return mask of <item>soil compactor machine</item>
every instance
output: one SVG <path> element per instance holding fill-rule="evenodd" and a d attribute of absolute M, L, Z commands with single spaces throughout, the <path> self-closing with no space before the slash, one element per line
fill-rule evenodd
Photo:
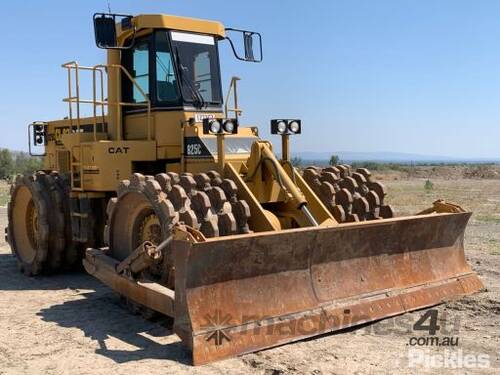
<path fill-rule="evenodd" d="M 260 33 L 224 28 L 222 23 L 167 15 L 137 15 L 95 14 L 94 21 L 96 44 L 107 51 L 107 63 L 86 68 L 73 61 L 62 66 L 68 73 L 68 117 L 62 120 L 30 123 L 30 149 L 43 148 L 44 170 L 28 176 L 18 176 L 12 187 L 8 213 L 7 239 L 23 273 L 31 276 L 69 269 L 82 261 L 86 270 L 121 295 L 131 309 L 148 317 L 160 313 L 174 318 L 174 331 L 192 352 L 193 364 L 201 364 L 388 317 L 432 305 L 480 290 L 483 284 L 465 261 L 463 243 L 465 227 L 472 213 L 442 200 L 415 216 L 395 218 L 391 207 L 385 203 L 385 188 L 365 169 L 352 170 L 348 165 L 298 170 L 290 164 L 289 137 L 302 132 L 299 119 L 272 119 L 271 132 L 281 137 L 282 155 L 277 158 L 270 143 L 259 138 L 257 128 L 240 126 L 236 76 L 232 79 L 226 99 L 222 99 L 218 46 L 225 39 L 238 59 L 256 63 L 263 59 Z M 92 79 L 91 99 L 82 99 L 80 80 L 85 73 Z M 84 104 L 93 111 L 91 116 L 82 116 Z"/>

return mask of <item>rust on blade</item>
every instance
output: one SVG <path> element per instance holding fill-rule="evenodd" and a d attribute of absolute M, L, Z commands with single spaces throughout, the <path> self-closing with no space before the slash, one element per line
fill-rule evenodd
<path fill-rule="evenodd" d="M 367 223 L 355 223 L 326 228 L 311 228 L 220 238 L 199 243 L 180 241 L 174 243 L 176 276 L 175 331 L 193 351 L 193 364 L 200 364 L 289 342 L 437 304 L 448 299 L 478 291 L 484 286 L 465 261 L 463 244 L 463 235 L 471 213 L 445 213 L 384 220 Z"/>

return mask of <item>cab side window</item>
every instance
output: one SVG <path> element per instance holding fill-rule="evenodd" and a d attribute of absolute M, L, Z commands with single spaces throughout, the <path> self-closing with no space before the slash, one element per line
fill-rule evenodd
<path fill-rule="evenodd" d="M 170 49 L 167 37 L 167 31 L 163 32 L 157 32 L 155 37 L 156 37 L 155 45 L 156 45 L 155 59 L 156 73 L 156 91 L 157 101 L 162 102 L 168 102 L 177 101 L 179 98 L 178 88 L 172 55 Z"/>
<path fill-rule="evenodd" d="M 146 40 L 137 43 L 132 51 L 132 76 L 145 94 L 149 96 L 149 78 L 150 74 L 149 69 L 149 46 L 150 44 L 148 40 Z M 132 102 L 137 103 L 145 102 L 145 98 L 137 87 L 136 85 L 132 85 Z"/>

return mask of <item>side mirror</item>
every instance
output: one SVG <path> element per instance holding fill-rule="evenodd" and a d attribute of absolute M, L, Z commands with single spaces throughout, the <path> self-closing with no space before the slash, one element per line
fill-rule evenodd
<path fill-rule="evenodd" d="M 260 33 L 256 32 L 238 29 L 230 28 L 226 28 L 225 30 L 227 34 L 229 34 L 226 38 L 229 42 L 235 56 L 238 60 L 249 62 L 253 62 L 260 63 L 263 59 L 262 37 Z M 240 34 L 243 39 L 243 50 L 242 52 L 241 47 L 237 47 L 234 42 L 230 34 Z"/>
<path fill-rule="evenodd" d="M 120 20 L 122 30 L 126 30 L 132 28 L 132 16 L 127 15 L 104 13 L 97 13 L 93 16 L 95 39 L 97 47 L 103 49 L 128 49 L 133 46 L 135 39 L 135 29 L 134 27 L 132 39 L 126 46 L 119 46 L 117 38 L 116 27 L 117 19 Z"/>

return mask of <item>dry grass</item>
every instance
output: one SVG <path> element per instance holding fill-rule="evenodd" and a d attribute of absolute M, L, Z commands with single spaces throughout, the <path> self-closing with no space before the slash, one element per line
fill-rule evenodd
<path fill-rule="evenodd" d="M 495 223 L 500 224 L 500 214 L 496 213 L 495 214 L 487 215 L 478 215 L 476 218 L 478 221 L 488 223 Z"/>
<path fill-rule="evenodd" d="M 431 206 L 433 201 L 441 199 L 456 203 L 473 212 L 472 218 L 466 233 L 466 245 L 468 249 L 484 251 L 496 255 L 500 255 L 500 181 L 485 179 L 458 179 L 454 180 L 438 179 L 432 179 L 433 190 L 425 190 L 426 179 L 419 179 L 397 180 L 383 179 L 388 191 L 387 201 L 396 209 L 398 216 L 414 214 Z"/>

